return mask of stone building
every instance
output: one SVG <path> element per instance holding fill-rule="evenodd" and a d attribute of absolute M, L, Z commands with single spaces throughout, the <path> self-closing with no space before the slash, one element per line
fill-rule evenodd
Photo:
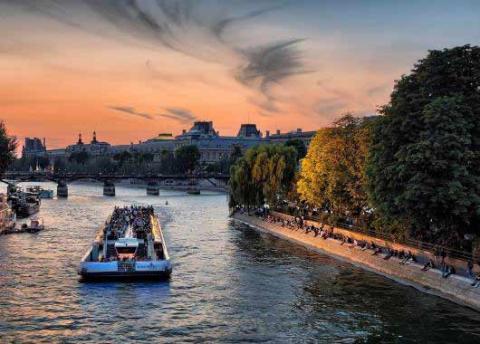
<path fill-rule="evenodd" d="M 260 144 L 279 143 L 283 143 L 291 139 L 301 139 L 307 147 L 316 131 L 311 131 L 303 132 L 300 128 L 293 132 L 283 133 L 277 130 L 276 134 L 271 135 L 267 130 L 265 138 L 255 124 L 241 124 L 240 128 L 236 136 L 222 136 L 215 129 L 212 121 L 198 121 L 193 123 L 189 131 L 185 130 L 179 135 L 174 137 L 169 133 L 163 133 L 151 139 L 141 142 L 122 145 L 110 145 L 109 143 L 98 141 L 95 131 L 91 143 L 84 143 L 80 133 L 77 143 L 67 146 L 64 150 L 60 149 L 46 151 L 52 161 L 57 157 L 62 156 L 68 159 L 69 156 L 74 153 L 84 151 L 94 157 L 105 156 L 113 157 L 116 153 L 121 153 L 126 151 L 132 153 L 149 153 L 153 155 L 153 162 L 161 162 L 161 157 L 164 152 L 173 152 L 181 146 L 190 145 L 196 145 L 199 149 L 201 155 L 200 162 L 208 164 L 217 162 L 229 156 L 237 146 L 242 152 L 249 148 Z"/>
<path fill-rule="evenodd" d="M 22 151 L 22 157 L 27 158 L 43 156 L 46 156 L 47 154 L 45 139 L 43 139 L 43 143 L 39 138 L 31 138 L 27 137 L 26 136 L 24 145 Z"/>

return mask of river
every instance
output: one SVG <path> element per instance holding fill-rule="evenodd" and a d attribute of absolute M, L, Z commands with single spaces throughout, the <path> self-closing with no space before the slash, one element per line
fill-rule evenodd
<path fill-rule="evenodd" d="M 419 291 L 329 257 L 308 252 L 303 248 L 233 223 L 228 219 L 227 198 L 225 194 L 207 193 L 197 196 L 162 189 L 160 197 L 146 196 L 145 189 L 117 186 L 117 196 L 113 198 L 102 197 L 102 184 L 69 184 L 70 197 L 66 200 L 43 200 L 40 214 L 48 229 L 36 234 L 19 234 L 0 237 L 0 342 L 65 343 L 99 343 L 242 342 L 295 343 L 299 342 L 380 343 L 423 343 L 480 342 L 480 313 Z M 76 271 L 79 261 L 91 243 L 98 226 L 107 218 L 114 205 L 153 204 L 160 216 L 174 268 L 170 282 L 106 283 L 80 283 Z M 54 183 L 40 183 L 54 189 Z"/>

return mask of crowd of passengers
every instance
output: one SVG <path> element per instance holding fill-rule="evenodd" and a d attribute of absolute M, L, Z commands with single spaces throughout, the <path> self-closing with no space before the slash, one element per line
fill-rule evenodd
<path fill-rule="evenodd" d="M 115 207 L 109 221 L 106 222 L 103 232 L 107 240 L 116 240 L 119 238 L 124 236 L 127 229 L 131 226 L 133 236 L 139 239 L 145 239 L 150 235 L 151 225 L 151 216 L 155 214 L 152 206 L 133 206 Z M 135 258 L 139 259 L 143 259 L 147 256 L 146 247 L 145 245 L 140 245 L 135 254 Z M 109 258 L 101 257 L 98 259 L 101 261 L 117 261 L 116 251 L 108 253 Z M 128 260 L 125 257 L 124 261 Z"/>
<path fill-rule="evenodd" d="M 264 221 L 284 227 L 293 230 L 298 230 L 303 231 L 307 234 L 311 233 L 315 237 L 319 237 L 325 239 L 331 238 L 340 241 L 342 245 L 347 245 L 351 248 L 357 247 L 364 251 L 371 250 L 373 256 L 382 255 L 384 260 L 388 260 L 393 257 L 400 259 L 400 264 L 404 265 L 410 262 L 417 262 L 417 258 L 411 251 L 397 250 L 391 248 L 379 246 L 372 241 L 360 240 L 350 237 L 334 231 L 334 227 L 323 223 L 318 226 L 313 225 L 304 220 L 304 217 L 296 216 L 292 219 L 288 219 L 277 216 L 273 216 L 270 212 L 268 208 L 259 208 L 255 210 L 255 215 Z M 447 278 L 456 272 L 455 267 L 446 263 L 446 251 L 440 250 L 437 254 L 441 259 L 439 265 L 430 259 L 424 264 L 421 270 L 426 271 L 433 269 L 440 269 L 443 278 Z M 468 278 L 472 280 L 471 286 L 476 287 L 480 287 L 480 274 L 475 274 L 473 270 L 474 264 L 470 259 L 467 263 L 466 273 Z M 247 211 L 243 208 L 239 206 L 236 210 L 242 213 Z"/>
<path fill-rule="evenodd" d="M 115 207 L 110 220 L 106 222 L 104 229 L 104 234 L 108 240 L 115 240 L 123 236 L 128 227 L 131 226 L 135 235 L 137 236 L 147 232 L 147 230 L 151 228 L 151 216 L 154 212 L 153 207 L 149 206 L 133 206 Z"/>

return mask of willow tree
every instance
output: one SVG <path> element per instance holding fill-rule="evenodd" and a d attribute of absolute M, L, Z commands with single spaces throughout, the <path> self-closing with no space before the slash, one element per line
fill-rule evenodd
<path fill-rule="evenodd" d="M 231 197 L 236 204 L 241 204 L 249 206 L 257 206 L 262 204 L 262 202 L 267 202 L 272 205 L 276 204 L 278 200 L 284 197 L 292 187 L 292 182 L 294 178 L 296 169 L 296 152 L 295 148 L 282 145 L 260 145 L 247 150 L 244 157 L 238 159 L 236 163 L 232 166 L 230 174 L 230 181 Z"/>
<path fill-rule="evenodd" d="M 320 129 L 311 142 L 306 156 L 302 161 L 300 177 L 296 186 L 301 199 L 312 205 L 342 217 L 346 216 L 352 218 L 364 217 L 368 209 L 365 175 L 366 158 L 369 146 L 371 129 L 374 118 L 361 119 L 348 114 L 334 122 L 334 126 Z"/>
<path fill-rule="evenodd" d="M 427 57 L 416 64 L 410 74 L 402 77 L 396 84 L 389 104 L 383 108 L 383 116 L 373 135 L 373 144 L 369 160 L 368 177 L 369 193 L 377 212 L 384 218 L 391 221 L 401 221 L 409 234 L 424 239 L 453 242 L 462 238 L 464 233 L 478 231 L 480 212 L 480 48 L 467 46 L 429 52 Z"/>

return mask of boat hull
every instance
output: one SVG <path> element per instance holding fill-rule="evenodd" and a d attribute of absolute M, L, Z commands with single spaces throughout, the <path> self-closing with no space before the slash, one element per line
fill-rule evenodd
<path fill-rule="evenodd" d="M 81 277 L 80 280 L 84 282 L 105 281 L 113 280 L 120 281 L 127 281 L 150 280 L 169 280 L 172 271 L 161 272 L 155 271 L 151 272 L 141 272 L 123 273 L 119 272 L 99 273 L 80 273 Z"/>
<path fill-rule="evenodd" d="M 170 262 L 166 260 L 159 261 L 139 261 L 132 264 L 127 267 L 120 262 L 82 262 L 80 269 L 78 272 L 82 281 L 94 281 L 117 280 L 164 280 L 170 277 L 172 270 Z"/>
<path fill-rule="evenodd" d="M 13 209 L 15 212 L 17 216 L 17 218 L 26 218 L 40 211 L 40 206 L 38 205 L 20 205 L 18 206 L 14 206 Z"/>

